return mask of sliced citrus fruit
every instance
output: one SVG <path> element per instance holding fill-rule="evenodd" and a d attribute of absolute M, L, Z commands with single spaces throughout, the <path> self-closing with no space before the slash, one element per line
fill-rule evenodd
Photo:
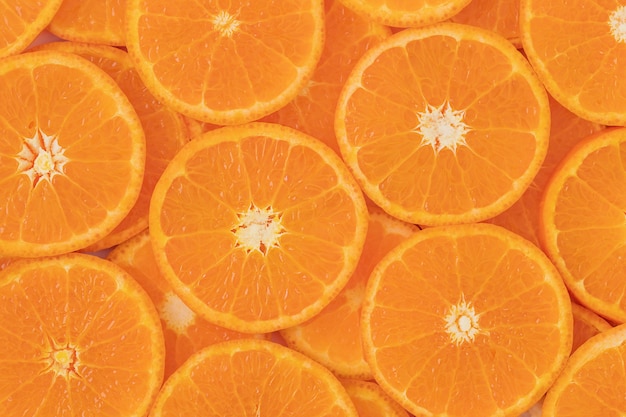
<path fill-rule="evenodd" d="M 565 368 L 548 392 L 542 410 L 542 417 L 586 417 L 590 416 L 617 417 L 626 414 L 626 403 L 623 396 L 626 391 L 626 324 L 622 324 L 596 335 L 589 339 L 572 354 Z"/>
<path fill-rule="evenodd" d="M 16 259 L 17 258 L 0 258 L 0 271 L 4 269 L 12 263 L 14 263 Z"/>
<path fill-rule="evenodd" d="M 345 6 L 373 21 L 389 26 L 398 28 L 422 26 L 446 20 L 459 12 L 470 3 L 470 0 L 340 0 Z"/>
<path fill-rule="evenodd" d="M 192 356 L 164 384 L 152 408 L 150 417 L 161 417 L 179 415 L 201 415 L 209 411 L 214 416 L 256 416 L 359 417 L 345 389 L 329 370 L 303 355 L 276 343 L 260 340 L 244 339 L 218 343 L 205 348 Z"/>
<path fill-rule="evenodd" d="M 573 338 L 572 353 L 581 346 L 585 341 L 599 333 L 603 332 L 613 327 L 610 323 L 590 310 L 575 303 L 572 303 L 573 323 Z"/>
<path fill-rule="evenodd" d="M 363 353 L 360 326 L 361 309 L 367 281 L 375 265 L 387 252 L 419 229 L 414 225 L 402 222 L 377 209 L 371 209 L 369 218 L 368 231 L 362 253 L 355 271 L 345 287 L 323 310 L 304 323 L 284 329 L 280 332 L 288 346 L 303 353 L 321 363 L 337 375 L 345 378 L 372 379 L 373 375 Z"/>
<path fill-rule="evenodd" d="M 541 245 L 559 270 L 568 288 L 579 303 L 596 313 L 618 323 L 626 322 L 626 283 L 623 278 L 626 274 L 626 219 L 626 128 L 609 128 L 585 138 L 565 157 L 552 176 L 544 192 L 541 209 Z"/>
<path fill-rule="evenodd" d="M 129 53 L 135 58 L 137 69 L 149 89 L 172 108 L 192 118 L 220 125 L 244 123 L 258 119 L 278 109 L 295 97 L 311 76 L 322 52 L 324 36 L 324 8 L 322 0 L 284 0 L 279 4 L 271 0 L 257 0 L 253 2 L 188 2 L 183 6 L 172 6 L 169 0 L 128 0 L 127 45 Z"/>
<path fill-rule="evenodd" d="M 126 270 L 146 291 L 155 305 L 159 314 L 164 333 L 166 354 L 165 361 L 165 378 L 169 377 L 179 366 L 195 352 L 208 345 L 227 340 L 252 337 L 267 338 L 267 335 L 253 335 L 236 332 L 210 323 L 200 317 L 182 302 L 159 271 L 155 261 L 148 231 L 145 230 L 127 241 L 119 245 L 108 254 L 107 259 Z"/>
<path fill-rule="evenodd" d="M 519 33 L 519 0 L 472 0 L 467 6 L 450 18 L 452 22 L 467 24 L 482 27 L 500 34 L 512 43 L 518 48 L 522 46 Z"/>
<path fill-rule="evenodd" d="M 86 254 L 67 254 L 56 257 L 15 262 L 0 273 L 0 355 L 2 359 L 0 377 L 0 413 L 4 416 L 70 416 L 75 415 L 145 417 L 163 381 L 164 347 L 163 336 L 156 311 L 148 296 L 126 272 L 112 263 Z"/>
<path fill-rule="evenodd" d="M 362 324 L 364 350 L 376 380 L 388 394 L 414 415 L 477 416 L 517 416 L 538 401 L 556 378 L 570 353 L 572 342 L 572 314 L 568 293 L 556 269 L 541 250 L 517 235 L 499 226 L 480 223 L 476 224 L 432 227 L 418 232 L 389 252 L 376 266 L 368 282 L 363 309 Z"/>
<path fill-rule="evenodd" d="M 46 27 L 53 18 L 55 14 L 61 5 L 62 0 L 8 0 L 0 3 L 0 16 L 2 16 L 2 23 L 0 26 L 0 57 L 3 57 L 20 53 L 28 47 Z"/>
<path fill-rule="evenodd" d="M 216 324 L 242 332 L 266 333 L 301 323 L 316 314 L 331 301 L 345 285 L 356 267 L 365 240 L 368 213 L 361 191 L 340 158 L 320 141 L 293 129 L 270 123 L 253 123 L 213 130 L 188 143 L 172 160 L 156 185 L 151 202 L 149 228 L 159 268 L 183 301 L 201 316 Z"/>
<path fill-rule="evenodd" d="M 65 253 L 83 248 L 99 240 L 112 231 L 128 213 L 138 197 L 143 177 L 146 151 L 143 129 L 136 112 L 119 86 L 104 71 L 81 57 L 61 51 L 38 51 L 4 58 L 0 64 L 0 201 L 5 202 L 0 213 L 0 256 L 30 257 Z"/>
<path fill-rule="evenodd" d="M 64 0 L 48 26 L 48 30 L 60 38 L 73 41 L 118 46 L 125 46 L 125 34 L 124 17 L 126 9 L 126 0 L 113 0 L 109 1 L 93 0 Z"/>
<path fill-rule="evenodd" d="M 626 59 L 626 4 L 622 1 L 599 2 L 592 0 L 577 0 L 565 2 L 548 2 L 541 0 L 521 0 L 520 9 L 520 32 L 524 51 L 546 88 L 557 100 L 571 111 L 581 117 L 605 125 L 626 125 L 626 103 L 623 99 L 626 94 L 626 82 L 623 75 L 621 62 Z"/>
<path fill-rule="evenodd" d="M 277 111 L 262 119 L 262 121 L 273 122 L 292 127 L 319 139 L 339 153 L 337 142 L 333 128 L 335 107 L 343 84 L 356 61 L 366 50 L 391 34 L 388 27 L 373 22 L 351 11 L 336 0 L 325 1 L 325 10 L 326 40 L 322 55 L 312 77 L 296 98 Z"/>
<path fill-rule="evenodd" d="M 538 171 L 547 151 L 550 123 L 550 115 L 547 94 L 522 54 L 503 37 L 482 28 L 452 23 L 443 23 L 398 32 L 367 51 L 356 64 L 342 90 L 335 117 L 335 128 L 341 154 L 368 196 L 388 213 L 408 222 L 423 225 L 477 222 L 494 216 L 508 208 L 522 195 Z"/>
<path fill-rule="evenodd" d="M 386 394 L 377 383 L 369 381 L 357 380 L 351 380 L 342 380 L 342 383 L 358 412 L 359 417 L 409 417 L 408 412 Z"/>
<path fill-rule="evenodd" d="M 146 161 L 142 186 L 134 206 L 116 228 L 105 237 L 83 249 L 88 252 L 94 252 L 114 246 L 125 241 L 148 227 L 148 210 L 150 198 L 155 184 L 171 158 L 188 140 L 188 133 L 182 116 L 160 103 L 146 88 L 141 81 L 128 54 L 120 49 L 109 46 L 70 42 L 53 42 L 44 44 L 34 49 L 51 49 L 74 53 L 94 63 L 114 79 L 131 103 L 138 115 L 144 131 L 146 143 Z"/>

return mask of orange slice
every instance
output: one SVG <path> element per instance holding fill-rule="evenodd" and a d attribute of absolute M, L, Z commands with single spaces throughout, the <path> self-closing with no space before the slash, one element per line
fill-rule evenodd
<path fill-rule="evenodd" d="M 48 30 L 60 38 L 73 41 L 118 46 L 125 46 L 124 16 L 126 9 L 126 0 L 103 1 L 99 0 L 63 0 L 62 4 L 51 21 Z"/>
<path fill-rule="evenodd" d="M 135 111 L 125 94 L 113 80 L 97 66 L 73 54 L 59 51 L 38 51 L 6 58 L 0 61 L 0 164 L 0 201 L 5 202 L 0 214 L 0 256 L 30 257 L 65 253 L 83 248 L 99 240 L 112 231 L 128 213 L 138 197 L 143 177 L 146 151 L 143 129 Z"/>
<path fill-rule="evenodd" d="M 149 228 L 159 268 L 182 300 L 193 310 L 210 322 L 241 332 L 266 333 L 298 324 L 312 317 L 328 304 L 347 283 L 356 266 L 365 241 L 368 213 L 360 189 L 341 160 L 332 150 L 313 138 L 290 128 L 266 123 L 250 124 L 216 129 L 188 143 L 172 160 L 156 185 L 151 202 Z"/>
<path fill-rule="evenodd" d="M 573 340 L 572 353 L 579 348 L 585 341 L 599 333 L 603 332 L 612 328 L 613 326 L 604 319 L 586 308 L 572 302 L 573 324 Z"/>
<path fill-rule="evenodd" d="M 357 410 L 359 417 L 409 417 L 408 412 L 392 399 L 381 389 L 379 385 L 374 382 L 358 380 L 342 380 L 342 384 L 346 390 Z"/>
<path fill-rule="evenodd" d="M 589 136 L 578 144 L 564 159 L 552 176 L 543 196 L 541 218 L 541 241 L 543 247 L 559 270 L 567 286 L 579 303 L 596 313 L 618 323 L 626 321 L 626 282 L 622 279 L 626 274 L 626 223 L 625 219 L 626 205 L 626 128 L 611 128 Z"/>
<path fill-rule="evenodd" d="M 136 202 L 130 211 L 111 233 L 82 250 L 89 252 L 94 252 L 114 246 L 125 241 L 148 227 L 148 215 L 149 203 L 154 186 L 169 161 L 174 155 L 188 140 L 188 133 L 181 115 L 165 106 L 152 96 L 141 81 L 128 54 L 120 49 L 104 45 L 94 45 L 72 42 L 52 42 L 40 46 L 34 49 L 51 49 L 74 53 L 94 63 L 114 79 L 131 103 L 138 115 L 144 131 L 146 143 L 146 159 L 143 183 Z"/>
<path fill-rule="evenodd" d="M 472 0 L 467 6 L 449 19 L 453 22 L 472 25 L 481 27 L 495 32 L 501 35 L 511 42 L 515 47 L 520 48 L 521 44 L 519 29 L 519 0 Z"/>
<path fill-rule="evenodd" d="M 626 389 L 626 325 L 620 325 L 592 337 L 575 351 L 570 358 L 565 368 L 548 392 L 542 410 L 542 417 L 585 417 L 590 416 L 617 417 L 626 414 L 626 404 L 624 400 L 624 393 Z"/>
<path fill-rule="evenodd" d="M 147 230 L 119 245 L 108 254 L 107 259 L 126 270 L 147 292 L 158 311 L 165 338 L 165 378 L 169 377 L 180 365 L 194 353 L 206 346 L 222 341 L 247 337 L 263 338 L 268 336 L 260 335 L 251 335 L 237 332 L 217 326 L 202 319 L 180 300 L 158 269 L 154 256 L 148 232 Z"/>
<path fill-rule="evenodd" d="M 2 23 L 0 26 L 0 58 L 20 53 L 28 47 L 46 27 L 53 18 L 55 14 L 61 5 L 62 0 L 49 0 L 45 1 L 37 0 L 8 0 L 0 3 L 0 16 L 2 16 Z"/>
<path fill-rule="evenodd" d="M 430 226 L 443 224 L 476 222 L 495 216 L 511 206 L 524 192 L 538 171 L 547 151 L 550 123 L 550 115 L 547 94 L 520 52 L 501 36 L 481 28 L 453 23 L 442 23 L 416 29 L 407 29 L 391 36 L 366 52 L 356 64 L 341 93 L 335 117 L 335 128 L 341 154 L 369 198 L 390 214 L 407 222 Z"/>
<path fill-rule="evenodd" d="M 276 343 L 260 340 L 246 339 L 222 342 L 205 348 L 194 355 L 177 370 L 164 384 L 151 410 L 150 417 L 161 417 L 179 415 L 206 415 L 207 411 L 214 416 L 262 416 L 359 417 L 342 384 L 324 367 L 303 355 Z"/>
<path fill-rule="evenodd" d="M 272 113 L 293 99 L 310 78 L 322 52 L 324 36 L 324 8 L 322 0 L 283 1 L 279 4 L 272 0 L 257 0 L 253 2 L 188 2 L 183 6 L 173 8 L 169 0 L 128 0 L 127 27 L 127 46 L 147 87 L 166 104 L 189 117 L 219 125 L 238 124 L 255 120 Z"/>
<path fill-rule="evenodd" d="M 390 250 L 418 230 L 416 226 L 402 222 L 379 210 L 373 209 L 370 213 L 368 231 L 362 253 L 355 271 L 345 287 L 322 311 L 304 323 L 284 329 L 280 332 L 288 346 L 303 353 L 319 362 L 338 375 L 345 378 L 374 379 L 363 352 L 360 325 L 361 309 L 367 281 L 376 263 Z"/>
<path fill-rule="evenodd" d="M 322 141 L 339 153 L 333 126 L 334 120 L 334 112 L 341 89 L 350 71 L 358 58 L 368 49 L 391 34 L 390 29 L 382 25 L 373 22 L 351 11 L 335 0 L 326 0 L 325 5 L 326 40 L 322 55 L 313 75 L 305 87 L 299 92 L 297 97 L 279 110 L 264 118 L 263 121 L 279 123 L 302 131 Z"/>
<path fill-rule="evenodd" d="M 422 26 L 443 21 L 458 13 L 466 6 L 470 4 L 470 0 L 340 0 L 345 6 L 364 16 L 369 19 L 384 25 L 391 26 L 398 28 Z"/>
<path fill-rule="evenodd" d="M 433 227 L 418 232 L 392 250 L 378 263 L 368 282 L 362 316 L 363 348 L 376 380 L 389 395 L 414 415 L 437 415 L 451 417 L 517 416 L 538 401 L 556 378 L 570 353 L 572 342 L 572 315 L 568 293 L 556 269 L 541 250 L 516 234 L 497 226 L 480 223 L 476 224 Z"/>
<path fill-rule="evenodd" d="M 591 0 L 577 0 L 565 2 L 547 2 L 543 0 L 521 0 L 520 11 L 520 30 L 523 47 L 531 63 L 548 91 L 562 104 L 571 111 L 581 117 L 600 124 L 613 125 L 626 125 L 626 81 L 623 76 L 622 63 L 626 58 L 626 6 L 622 1 L 602 2 Z"/>
<path fill-rule="evenodd" d="M 163 336 L 155 309 L 147 295 L 127 273 L 110 262 L 85 254 L 68 254 L 57 257 L 16 262 L 0 272 L 0 298 L 2 306 L 0 310 L 0 356 L 2 360 L 0 379 L 0 414 L 4 416 L 69 416 L 74 415 L 144 417 L 160 388 L 163 378 L 164 349 Z"/>

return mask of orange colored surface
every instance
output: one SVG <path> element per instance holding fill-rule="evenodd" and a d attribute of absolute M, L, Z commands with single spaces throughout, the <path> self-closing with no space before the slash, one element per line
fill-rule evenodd
<path fill-rule="evenodd" d="M 8 0 L 0 3 L 0 16 L 2 16 L 2 23 L 0 26 L 0 57 L 3 57 L 20 53 L 26 49 L 38 36 L 47 26 L 61 5 L 62 0 Z"/>

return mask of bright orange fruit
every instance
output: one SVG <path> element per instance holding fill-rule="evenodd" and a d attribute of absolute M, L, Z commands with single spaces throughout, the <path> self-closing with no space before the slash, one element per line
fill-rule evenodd
<path fill-rule="evenodd" d="M 519 32 L 519 0 L 473 0 L 466 6 L 449 19 L 454 22 L 473 25 L 485 28 L 493 31 L 501 35 L 514 44 L 517 48 L 521 47 L 521 42 Z"/>
<path fill-rule="evenodd" d="M 590 338 L 613 327 L 610 323 L 590 310 L 575 303 L 572 303 L 573 323 L 573 338 L 572 353 L 586 341 Z"/>
<path fill-rule="evenodd" d="M 293 99 L 310 78 L 322 52 L 324 36 L 324 8 L 322 0 L 283 0 L 279 3 L 272 0 L 256 0 L 252 2 L 187 2 L 175 5 L 167 0 L 128 0 L 127 25 L 127 46 L 146 85 L 155 95 L 172 108 L 192 118 L 219 125 L 238 124 L 255 120 L 272 113 Z"/>
<path fill-rule="evenodd" d="M 511 206 L 524 192 L 538 171 L 547 151 L 550 125 L 550 115 L 547 94 L 522 54 L 501 36 L 481 28 L 453 23 L 443 23 L 398 32 L 367 51 L 357 63 L 343 88 L 336 111 L 335 128 L 341 154 L 367 196 L 388 213 L 410 223 L 429 225 L 476 222 L 495 216 Z"/>
<path fill-rule="evenodd" d="M 59 51 L 38 51 L 0 59 L 0 199 L 3 203 L 0 212 L 0 256 L 30 257 L 59 254 L 78 250 L 96 242 L 112 231 L 128 213 L 138 197 L 143 177 L 146 153 L 144 133 L 137 113 L 119 86 L 97 66 L 73 54 Z"/>
<path fill-rule="evenodd" d="M 0 273 L 0 356 L 2 360 L 0 376 L 0 414 L 7 417 L 26 416 L 70 416 L 74 415 L 144 417 L 160 388 L 163 378 L 164 350 L 163 336 L 156 311 L 148 296 L 128 274 L 110 262 L 86 254 L 68 254 L 55 257 L 15 262 Z"/>
<path fill-rule="evenodd" d="M 342 384 L 346 390 L 357 410 L 359 417 L 409 417 L 408 412 L 392 399 L 381 389 L 379 385 L 372 381 L 354 380 L 342 380 Z"/>
<path fill-rule="evenodd" d="M 250 339 L 222 342 L 205 348 L 191 357 L 164 384 L 151 410 L 150 417 L 205 415 L 209 413 L 218 416 L 296 416 L 319 417 L 358 417 L 357 412 L 344 388 L 331 372 L 316 362 L 301 354 L 273 342 Z"/>
<path fill-rule="evenodd" d="M 368 282 L 362 316 L 364 350 L 376 380 L 388 394 L 414 415 L 438 415 L 452 417 L 517 416 L 539 400 L 558 375 L 570 353 L 572 342 L 572 315 L 569 296 L 557 270 L 541 250 L 524 239 L 501 227 L 481 223 L 477 224 L 431 227 L 418 232 L 389 252 L 376 266 Z"/>
<path fill-rule="evenodd" d="M 149 229 L 158 266 L 177 294 L 189 307 L 210 322 L 241 332 L 266 333 L 298 324 L 312 317 L 328 304 L 346 284 L 355 269 L 365 241 L 368 213 L 361 191 L 340 158 L 320 141 L 293 129 L 270 123 L 253 123 L 213 130 L 189 142 L 171 161 L 155 187 L 150 207 Z"/>

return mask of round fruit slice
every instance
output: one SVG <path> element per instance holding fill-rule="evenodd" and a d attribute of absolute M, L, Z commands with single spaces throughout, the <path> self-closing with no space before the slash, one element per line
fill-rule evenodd
<path fill-rule="evenodd" d="M 257 416 L 358 417 L 357 412 L 344 388 L 331 372 L 319 364 L 303 355 L 273 342 L 249 339 L 222 342 L 205 348 L 194 355 L 177 370 L 164 384 L 151 410 L 150 417 L 206 415 L 207 411 L 216 416 Z"/>
<path fill-rule="evenodd" d="M 559 270 L 567 286 L 578 302 L 594 312 L 618 323 L 626 322 L 626 283 L 623 278 L 626 274 L 626 218 L 626 128 L 610 128 L 589 136 L 579 143 L 564 159 L 554 172 L 544 192 L 542 203 L 540 239 L 545 250 Z"/>
<path fill-rule="evenodd" d="M 594 336 L 588 340 L 573 353 L 564 369 L 548 392 L 542 410 L 542 417 L 586 417 L 591 416 L 616 417 L 626 415 L 626 405 L 624 401 L 624 392 L 626 392 L 626 323 Z"/>
<path fill-rule="evenodd" d="M 0 58 L 20 53 L 28 47 L 46 27 L 53 18 L 61 5 L 62 0 L 6 0 L 0 3 L 0 16 L 2 16 L 2 23 L 0 26 Z"/>
<path fill-rule="evenodd" d="M 112 247 L 125 241 L 148 227 L 148 215 L 149 203 L 154 186 L 169 161 L 174 155 L 188 140 L 188 132 L 182 116 L 160 103 L 146 88 L 141 81 L 128 54 L 120 49 L 104 45 L 95 45 L 73 42 L 54 42 L 41 45 L 34 49 L 50 49 L 74 53 L 95 64 L 113 78 L 132 104 L 139 117 L 144 131 L 146 143 L 146 162 L 142 186 L 136 202 L 130 211 L 111 233 L 82 250 L 88 252 L 93 252 Z"/>
<path fill-rule="evenodd" d="M 212 323 L 243 332 L 265 333 L 298 324 L 312 317 L 328 304 L 346 284 L 355 269 L 365 241 L 368 213 L 362 193 L 339 157 L 319 141 L 296 130 L 275 124 L 253 123 L 213 130 L 191 141 L 173 158 L 156 185 L 151 202 L 149 227 L 157 264 L 178 295 L 193 310 Z"/>
<path fill-rule="evenodd" d="M 165 375 L 166 379 L 186 360 L 194 353 L 206 346 L 228 340 L 253 337 L 258 338 L 265 338 L 269 335 L 253 335 L 233 331 L 213 324 L 201 318 L 194 312 L 174 293 L 169 284 L 159 271 L 155 261 L 148 231 L 146 230 L 114 248 L 108 255 L 107 259 L 126 270 L 145 289 L 158 311 L 164 333 L 166 354 L 165 361 Z"/>
<path fill-rule="evenodd" d="M 359 380 L 342 380 L 342 384 L 353 402 L 358 412 L 359 417 L 409 417 L 408 412 L 386 394 L 375 382 Z"/>
<path fill-rule="evenodd" d="M 164 347 L 163 336 L 157 314 L 148 296 L 126 272 L 108 261 L 84 254 L 68 254 L 57 257 L 17 261 L 0 272 L 0 356 L 2 360 L 0 376 L 0 415 L 5 416 L 68 416 L 75 415 L 145 417 L 163 381 Z"/>
<path fill-rule="evenodd" d="M 147 87 L 166 104 L 189 117 L 219 125 L 238 124 L 256 120 L 277 110 L 293 99 L 310 78 L 322 52 L 324 36 L 324 6 L 322 0 L 283 0 L 279 4 L 272 0 L 259 0 L 244 2 L 186 2 L 183 6 L 172 6 L 170 0 L 128 0 L 127 17 L 127 46 Z"/>
<path fill-rule="evenodd" d="M 600 124 L 626 126 L 626 83 L 621 64 L 626 58 L 626 4 L 622 1 L 599 2 L 594 0 L 580 0 L 553 2 L 541 0 L 520 0 L 520 29 L 523 48 L 536 72 L 551 95 L 572 112 L 583 118 Z"/>
<path fill-rule="evenodd" d="M 76 55 L 59 51 L 39 51 L 10 57 L 0 61 L 0 201 L 4 202 L 0 215 L 0 256 L 30 257 L 65 253 L 81 249 L 99 240 L 112 231 L 128 213 L 137 199 L 142 183 L 146 154 L 144 132 L 136 112 L 126 96 L 113 79 L 95 65 Z"/>
<path fill-rule="evenodd" d="M 517 416 L 538 401 L 551 385 L 564 365 L 572 346 L 572 311 L 568 293 L 556 269 L 538 247 L 502 227 L 481 223 L 428 228 L 418 232 L 389 252 L 374 269 L 367 286 L 363 310 L 362 325 L 364 349 L 376 380 L 388 394 L 414 415 L 445 415 L 449 417 L 500 417 Z"/>
<path fill-rule="evenodd" d="M 390 214 L 410 223 L 433 225 L 476 222 L 495 216 L 511 206 L 525 191 L 538 171 L 547 151 L 550 123 L 550 114 L 547 94 L 522 54 L 506 39 L 482 28 L 452 23 L 443 23 L 398 32 L 367 51 L 356 64 L 342 90 L 335 117 L 335 128 L 341 154 L 369 198 Z"/>

